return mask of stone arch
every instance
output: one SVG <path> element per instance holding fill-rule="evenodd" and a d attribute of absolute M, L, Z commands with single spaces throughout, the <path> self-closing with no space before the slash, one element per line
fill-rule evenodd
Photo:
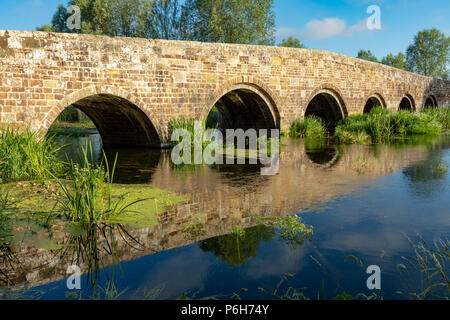
<path fill-rule="evenodd" d="M 434 107 L 438 107 L 438 101 L 435 95 L 430 93 L 430 94 L 425 95 L 423 102 L 424 101 L 422 108 L 431 107 L 436 108 Z"/>
<path fill-rule="evenodd" d="M 403 110 L 416 111 L 415 101 L 411 94 L 406 93 L 402 98 L 399 104 L 399 110 Z"/>
<path fill-rule="evenodd" d="M 386 108 L 386 103 L 382 95 L 376 92 L 375 92 L 371 94 L 364 100 L 366 101 L 363 109 L 363 113 L 369 113 L 374 107 L 379 106 Z"/>
<path fill-rule="evenodd" d="M 343 96 L 338 89 L 331 85 L 324 85 L 313 91 L 310 95 L 305 110 L 305 117 L 313 115 L 322 118 L 330 130 L 333 130 L 339 121 L 343 120 L 348 114 L 345 101 L 344 102 Z"/>
<path fill-rule="evenodd" d="M 93 122 L 96 126 L 101 136 L 105 146 L 138 147 L 152 147 L 157 148 L 161 147 L 161 136 L 150 119 L 150 114 L 143 109 L 144 104 L 133 96 L 132 93 L 127 93 L 120 88 L 107 86 L 91 86 L 69 94 L 56 105 L 52 109 L 46 116 L 44 120 L 44 127 L 46 132 L 59 115 L 67 106 L 72 105 L 84 112 Z"/>
<path fill-rule="evenodd" d="M 202 118 L 206 119 L 211 109 L 215 106 L 218 108 L 221 115 L 219 120 L 221 129 L 236 129 L 238 128 L 246 130 L 251 128 L 256 129 L 279 129 L 281 119 L 277 101 L 280 98 L 268 88 L 260 81 L 252 77 L 238 77 L 227 81 L 222 85 L 211 95 L 202 111 Z"/>

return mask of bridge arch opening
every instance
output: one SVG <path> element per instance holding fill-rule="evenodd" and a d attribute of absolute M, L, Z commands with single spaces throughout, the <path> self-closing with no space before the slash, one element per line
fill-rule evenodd
<path fill-rule="evenodd" d="M 383 100 L 380 96 L 376 95 L 372 95 L 367 101 L 364 108 L 364 114 L 370 113 L 372 109 L 376 108 L 377 107 L 385 107 L 385 104 Z"/>
<path fill-rule="evenodd" d="M 126 99 L 121 97 L 109 94 L 93 94 L 77 101 L 71 104 L 70 108 L 81 111 L 95 126 L 99 133 L 104 147 L 128 147 L 133 148 L 137 147 L 154 148 L 161 148 L 161 142 L 158 134 L 153 124 L 148 117 L 138 106 Z M 59 121 L 58 117 L 53 124 L 54 125 Z"/>
<path fill-rule="evenodd" d="M 415 112 L 415 106 L 414 99 L 409 95 L 404 96 L 401 101 L 399 106 L 399 110 L 404 110 L 413 112 L 414 110 Z"/>
<path fill-rule="evenodd" d="M 438 107 L 438 105 L 436 97 L 434 95 L 430 95 L 426 97 L 424 105 L 424 108 L 434 108 Z"/>
<path fill-rule="evenodd" d="M 345 106 L 343 101 L 338 94 L 333 91 L 329 90 L 323 90 L 314 96 L 308 104 L 305 113 L 305 117 L 311 116 L 315 116 L 321 118 L 324 122 L 330 132 L 334 131 L 335 128 L 339 121 L 343 120 L 345 116 Z"/>
<path fill-rule="evenodd" d="M 214 104 L 208 115 L 206 122 L 208 128 L 217 128 L 223 131 L 229 129 L 241 129 L 245 130 L 252 129 L 258 130 L 263 129 L 275 129 L 279 128 L 279 116 L 274 102 L 267 94 L 255 88 L 246 85 L 240 88 L 236 86 L 221 96 Z"/>

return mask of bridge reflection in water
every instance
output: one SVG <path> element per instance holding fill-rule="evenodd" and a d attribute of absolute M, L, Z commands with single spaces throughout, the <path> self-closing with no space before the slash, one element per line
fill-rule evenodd
<path fill-rule="evenodd" d="M 119 152 L 119 158 L 116 182 L 123 183 L 147 183 L 159 188 L 170 190 L 186 195 L 190 200 L 159 216 L 159 224 L 151 228 L 128 230 L 132 238 L 138 241 L 140 245 L 131 246 L 125 237 L 115 237 L 115 241 L 119 260 L 125 261 L 167 250 L 185 246 L 198 241 L 229 234 L 234 226 L 249 228 L 258 225 L 259 217 L 278 217 L 320 209 L 323 204 L 376 183 L 379 178 L 428 159 L 430 155 L 430 146 L 408 146 L 401 148 L 395 148 L 384 146 L 373 147 L 357 145 L 346 146 L 310 145 L 304 141 L 285 139 L 281 150 L 279 175 L 273 176 L 260 176 L 260 167 L 251 165 L 189 168 L 174 168 L 170 160 L 170 153 L 157 151 L 109 150 L 108 154 Z M 1 265 L 2 270 L 9 270 L 12 279 L 18 284 L 27 280 L 32 287 L 55 281 L 66 276 L 67 266 L 73 262 L 69 259 L 60 259 L 60 252 L 34 248 L 23 244 L 18 251 L 17 259 L 21 266 Z M 186 226 L 194 221 L 200 232 L 193 237 L 186 234 Z M 67 243 L 69 235 L 55 230 L 52 236 L 60 243 Z M 112 265 L 117 262 L 105 252 L 100 257 L 104 265 Z M 90 268 L 85 261 L 79 265 L 85 273 Z M 104 246 L 105 239 L 101 238 L 98 243 L 99 247 Z M 97 154 L 102 150 L 96 146 Z"/>

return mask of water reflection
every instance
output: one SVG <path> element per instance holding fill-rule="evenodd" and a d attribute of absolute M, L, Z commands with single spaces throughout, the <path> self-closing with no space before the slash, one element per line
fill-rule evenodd
<path fill-rule="evenodd" d="M 186 195 L 190 201 L 160 215 L 156 226 L 145 229 L 128 230 L 131 238 L 139 242 L 140 246 L 129 246 L 133 241 L 117 238 L 115 242 L 119 260 L 132 275 L 140 275 L 137 280 L 125 274 L 127 284 L 141 290 L 143 284 L 150 288 L 157 288 L 163 282 L 168 283 L 162 297 L 175 298 L 185 290 L 202 287 L 206 295 L 216 290 L 235 290 L 224 283 L 257 287 L 256 282 L 288 272 L 300 272 L 304 275 L 298 285 L 321 285 L 312 283 L 317 278 L 314 264 L 308 257 L 313 256 L 330 270 L 329 281 L 354 282 L 355 272 L 343 259 L 349 254 L 357 254 L 373 260 L 384 250 L 391 257 L 404 255 L 408 245 L 400 233 L 434 230 L 448 235 L 449 219 L 446 213 L 449 203 L 444 191 L 449 185 L 448 175 L 437 172 L 438 163 L 449 164 L 448 137 L 436 142 L 399 148 L 384 146 L 375 147 L 356 145 L 337 147 L 330 145 L 313 147 L 300 140 L 285 140 L 280 157 L 280 172 L 277 176 L 261 177 L 258 166 L 202 166 L 191 169 L 174 169 L 167 152 L 120 150 L 116 182 L 127 183 L 141 182 Z M 315 229 L 314 245 L 308 244 L 294 248 L 288 243 L 281 241 L 273 227 L 261 225 L 261 217 L 278 217 L 307 212 L 315 213 L 304 216 Z M 62 259 L 49 250 L 37 251 L 31 247 L 23 248 L 20 254 L 26 270 L 37 272 L 34 276 L 24 275 L 34 287 L 66 277 L 64 268 L 49 273 L 49 264 L 58 262 L 65 267 L 72 261 Z M 426 194 L 430 189 L 439 201 L 434 204 L 413 204 L 404 189 L 403 176 L 408 178 L 407 190 L 413 194 Z M 94 270 L 107 266 L 113 266 L 116 262 L 106 250 L 98 253 Z M 202 231 L 192 237 L 186 236 L 186 229 L 191 225 Z M 232 232 L 236 225 L 246 230 L 245 235 L 237 238 Z M 67 233 L 60 233 L 62 243 L 70 243 Z M 435 210 L 426 217 L 421 214 L 428 210 Z M 83 240 L 79 250 L 90 244 Z M 83 265 L 83 272 L 91 270 L 89 265 Z M 118 150 L 107 150 L 107 154 L 115 154 Z"/>
<path fill-rule="evenodd" d="M 219 259 L 227 263 L 231 267 L 245 264 L 249 259 L 257 256 L 259 247 L 262 242 L 268 242 L 275 236 L 275 232 L 272 227 L 261 225 L 246 230 L 244 235 L 240 236 L 235 234 L 231 234 L 213 238 L 202 241 L 199 244 L 200 249 L 206 252 L 212 252 Z"/>
<path fill-rule="evenodd" d="M 408 182 L 408 186 L 411 193 L 420 199 L 424 199 L 441 196 L 446 190 L 447 185 L 446 178 L 448 169 L 447 166 L 443 160 L 443 153 L 441 149 L 437 149 L 431 154 L 429 159 L 417 165 L 410 166 L 402 171 Z"/>

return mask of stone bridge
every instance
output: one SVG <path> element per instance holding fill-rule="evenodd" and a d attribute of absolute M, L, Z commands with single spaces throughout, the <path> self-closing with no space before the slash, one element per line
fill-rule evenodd
<path fill-rule="evenodd" d="M 392 110 L 404 109 L 417 110 L 429 105 L 449 106 L 450 102 L 450 82 L 430 78 L 374 63 L 325 51 L 261 46 L 172 41 L 26 31 L 0 31 L 0 124 L 39 130 L 44 134 L 65 107 L 72 105 L 80 109 L 90 117 L 97 127 L 105 145 L 159 147 L 168 140 L 167 125 L 170 119 L 183 116 L 187 118 L 206 118 L 213 106 L 217 106 L 221 115 L 220 128 L 287 129 L 293 120 L 312 114 L 320 116 L 329 124 L 335 124 L 347 115 L 367 112 L 377 104 Z"/>

